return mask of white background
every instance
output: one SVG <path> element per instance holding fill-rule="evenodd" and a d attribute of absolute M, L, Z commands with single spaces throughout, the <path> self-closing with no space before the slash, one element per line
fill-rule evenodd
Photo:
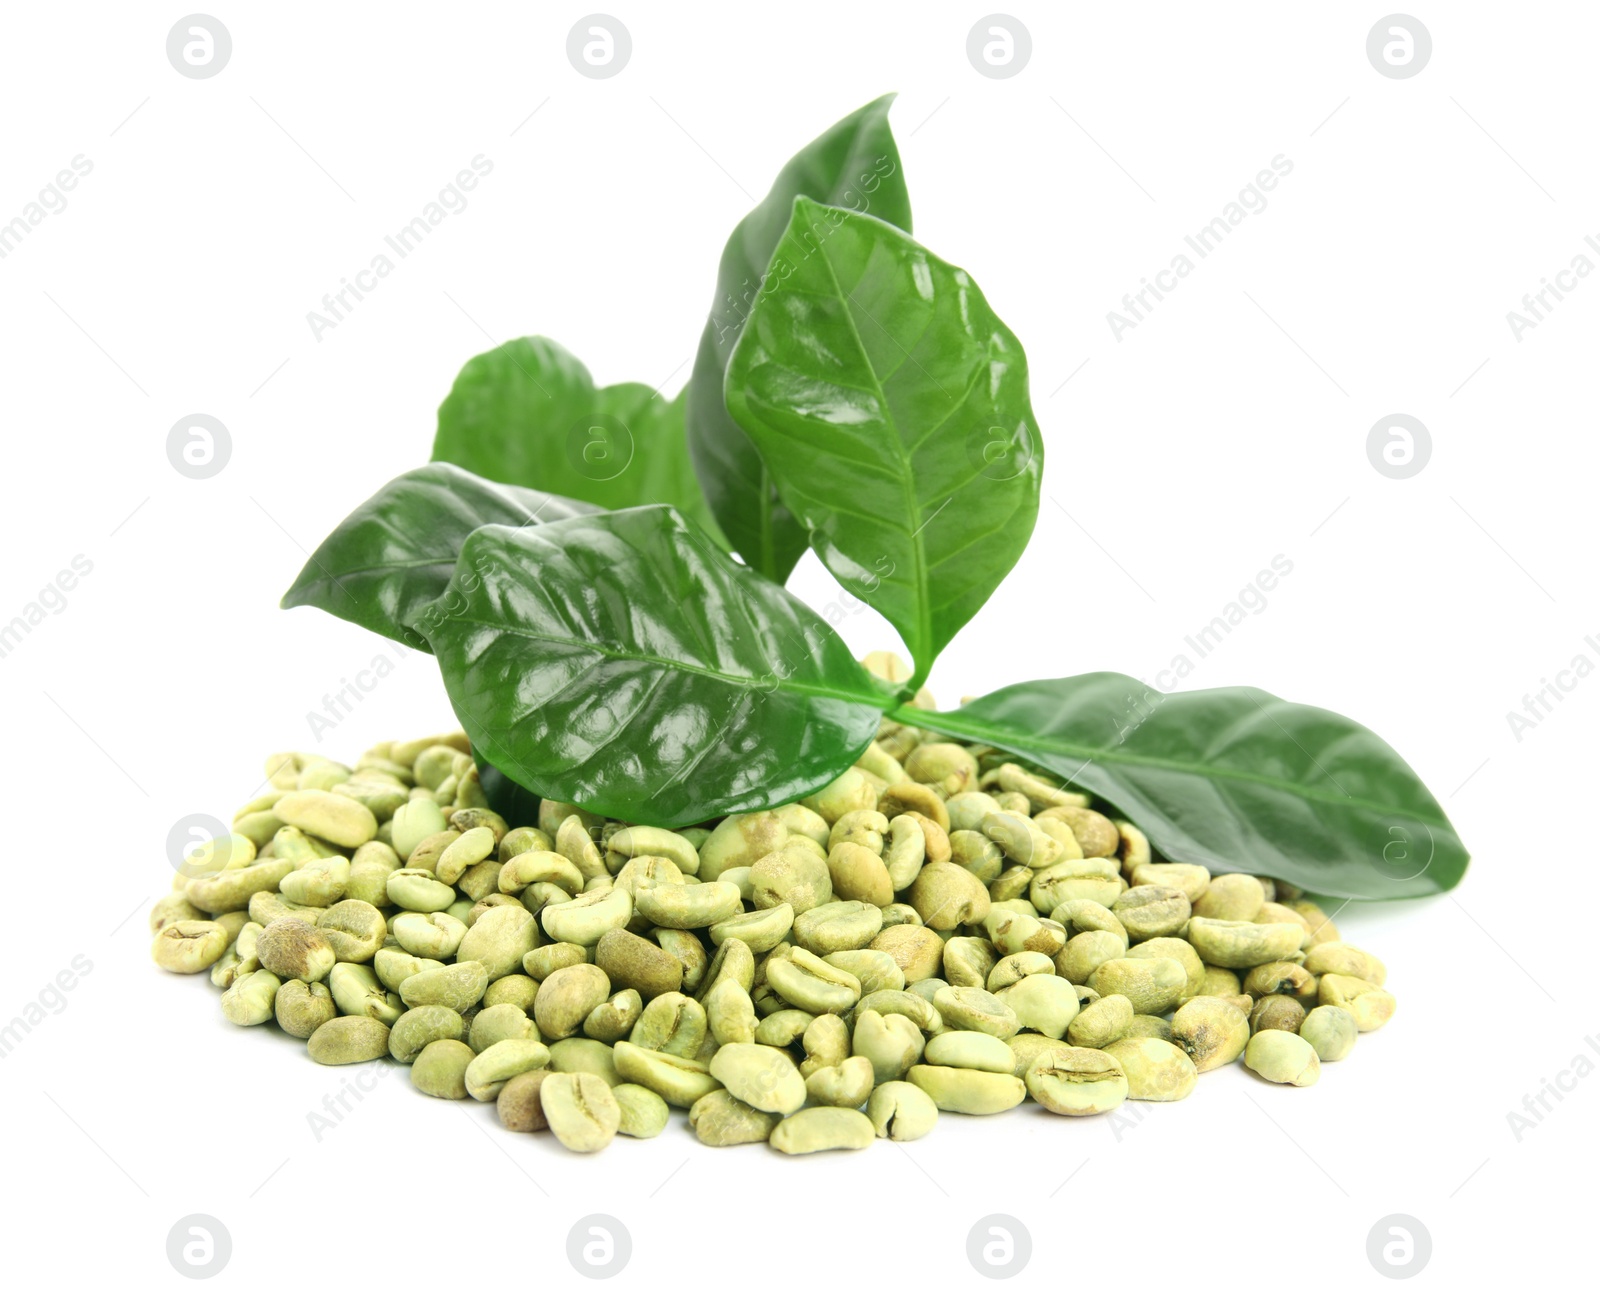
<path fill-rule="evenodd" d="M 633 35 L 632 63 L 611 81 L 580 78 L 564 55 L 580 7 L 553 4 L 223 5 L 233 59 L 214 80 L 183 79 L 164 56 L 171 5 L 8 6 L 0 49 L 0 221 L 17 214 L 79 153 L 94 169 L 0 266 L 7 460 L 0 621 L 10 620 L 78 553 L 94 569 L 0 666 L 12 840 L 2 1020 L 18 1013 L 77 954 L 94 969 L 0 1066 L 7 1117 L 9 1268 L 179 1288 L 164 1241 L 179 1216 L 206 1212 L 230 1229 L 234 1256 L 214 1288 L 257 1291 L 271 1282 L 570 1283 L 564 1237 L 580 1214 L 613 1214 L 634 1237 L 619 1291 L 674 1278 L 794 1287 L 866 1277 L 979 1289 L 963 1241 L 980 1215 L 1012 1214 L 1033 1234 L 1029 1280 L 1182 1281 L 1194 1289 L 1380 1287 L 1365 1241 L 1380 1216 L 1412 1214 L 1433 1236 L 1418 1291 L 1520 1277 L 1592 1254 L 1588 1184 L 1600 1078 L 1586 1078 L 1519 1142 L 1506 1116 L 1600 1037 L 1592 945 L 1593 678 L 1518 742 L 1505 717 L 1600 632 L 1592 582 L 1597 282 L 1588 280 L 1518 342 L 1505 317 L 1600 232 L 1593 136 L 1600 15 L 1584 4 L 1428 5 L 1433 60 L 1412 80 L 1380 77 L 1364 50 L 1382 6 L 1014 4 L 1033 37 L 1032 63 L 1011 80 L 978 76 L 964 50 L 982 5 L 811 3 L 611 6 Z M 516 334 L 546 332 L 586 359 L 598 379 L 682 386 L 710 298 L 722 240 L 789 154 L 837 118 L 888 89 L 921 240 L 973 274 L 1027 348 L 1046 447 L 1043 506 L 1029 553 L 933 672 L 940 701 L 1031 678 L 1114 668 L 1149 680 L 1278 553 L 1294 571 L 1184 684 L 1250 684 L 1348 713 L 1382 732 L 1434 787 L 1476 859 L 1452 896 L 1341 912 L 1345 935 L 1388 959 L 1400 1014 L 1308 1091 L 1271 1088 L 1234 1069 L 1124 1132 L 1029 1111 L 943 1123 L 926 1142 L 790 1163 L 756 1148 L 702 1149 L 683 1128 L 585 1160 L 498 1130 L 490 1110 L 429 1101 L 392 1076 L 318 1142 L 306 1117 L 349 1076 L 308 1064 L 292 1041 L 226 1026 L 205 977 L 180 982 L 149 965 L 143 913 L 170 882 L 163 839 L 183 814 L 228 814 L 256 788 L 267 751 L 314 746 L 305 714 L 390 644 L 317 612 L 276 610 L 307 549 L 381 481 L 427 458 L 435 409 L 464 359 Z M 305 316 L 480 152 L 495 165 L 470 200 L 335 330 L 314 341 Z M 1120 342 L 1105 318 L 1280 153 L 1294 165 L 1269 202 Z M 320 746 L 336 758 L 451 722 L 432 663 L 410 656 Z M 194 482 L 167 464 L 167 429 L 193 411 L 221 418 L 234 441 L 226 470 Z M 1388 480 L 1367 462 L 1368 429 L 1394 411 L 1422 419 L 1435 448 L 1419 476 Z M 809 558 L 793 587 L 819 607 L 838 591 Z M 867 612 L 841 626 L 858 651 L 893 641 Z"/>

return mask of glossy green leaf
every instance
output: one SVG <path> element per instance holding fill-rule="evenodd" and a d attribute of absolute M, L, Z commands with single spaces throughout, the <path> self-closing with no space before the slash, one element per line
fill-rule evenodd
<path fill-rule="evenodd" d="M 491 480 L 545 489 L 610 510 L 654 503 L 671 504 L 726 546 L 707 505 L 689 459 L 684 424 L 685 394 L 669 402 L 641 383 L 623 383 L 597 388 L 587 368 L 565 348 L 544 337 L 519 338 L 473 358 L 464 366 L 440 409 L 432 459 L 455 463 Z"/>
<path fill-rule="evenodd" d="M 1448 891 L 1460 881 L 1469 855 L 1437 801 L 1397 753 L 1367 728 L 1332 712 L 1289 702 L 1251 687 L 1162 694 L 1123 674 L 1097 673 L 1009 686 L 945 714 L 900 708 L 896 719 L 1015 753 L 1111 803 L 1148 834 L 1155 847 L 1170 859 L 1280 878 L 1322 895 L 1367 899 L 1414 897 Z"/>
<path fill-rule="evenodd" d="M 429 651 L 426 640 L 409 626 L 419 611 L 444 593 L 467 535 L 484 524 L 531 526 L 598 511 L 592 505 L 523 487 L 498 484 L 449 463 L 431 463 L 391 480 L 341 522 L 317 549 L 281 601 L 283 608 L 311 605 L 420 650 Z"/>
<path fill-rule="evenodd" d="M 887 95 L 850 114 L 801 150 L 783 168 L 766 197 L 736 227 L 723 252 L 712 311 L 703 334 L 688 388 L 688 437 L 694 464 L 709 503 L 729 540 L 749 566 L 782 583 L 807 547 L 806 531 L 778 497 L 756 448 L 728 413 L 724 398 L 724 382 L 728 361 L 767 272 L 774 251 L 789 222 L 795 198 L 805 196 L 835 206 L 871 214 L 909 231 L 912 217 L 898 152 L 887 118 L 894 95 Z"/>
<path fill-rule="evenodd" d="M 912 654 L 916 670 L 911 689 L 921 683 L 938 652 L 980 608 L 1026 547 L 1037 514 L 1042 452 L 1028 393 L 1026 358 L 1016 338 L 994 314 L 969 276 L 886 223 L 800 199 L 729 366 L 726 391 L 730 412 L 754 440 L 785 503 L 811 532 L 811 545 L 839 582 L 890 620 Z"/>
<path fill-rule="evenodd" d="M 488 526 L 469 537 L 447 592 L 417 620 L 436 652 L 453 706 L 476 751 L 523 788 L 628 821 L 673 826 L 795 799 L 824 785 L 851 764 L 875 735 L 887 699 L 826 622 L 777 585 L 736 563 L 670 508 L 654 506 L 573 519 L 527 530 Z"/>

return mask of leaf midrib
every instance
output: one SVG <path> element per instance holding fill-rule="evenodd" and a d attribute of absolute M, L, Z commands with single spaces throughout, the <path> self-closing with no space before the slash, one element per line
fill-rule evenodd
<path fill-rule="evenodd" d="M 628 661 L 713 679 L 747 691 L 758 691 L 760 681 L 726 674 L 719 671 L 634 650 L 619 651 L 591 641 L 554 635 L 472 617 L 452 616 L 446 619 L 455 624 L 486 629 L 502 635 L 510 635 L 534 641 L 556 643 L 591 651 L 610 660 Z M 826 697 L 836 700 L 865 705 L 881 710 L 886 699 L 823 686 L 780 681 L 775 690 L 802 695 Z"/>
<path fill-rule="evenodd" d="M 893 432 L 893 440 L 901 461 L 901 488 L 908 517 L 921 518 L 921 510 L 915 492 L 913 465 L 894 411 L 857 326 L 852 301 L 844 292 L 827 249 L 823 247 L 819 252 L 849 325 L 865 370 L 871 377 L 876 395 L 882 405 L 886 419 Z M 915 587 L 917 595 L 917 643 L 909 644 L 915 668 L 910 687 L 920 686 L 930 670 L 933 638 L 926 555 L 919 526 L 910 536 L 915 568 Z"/>
<path fill-rule="evenodd" d="M 1396 812 L 1398 806 L 1382 804 L 1346 794 L 1337 797 L 1311 785 L 1291 783 L 1270 776 L 1158 757 L 1118 754 L 1103 748 L 1093 748 L 1037 734 L 1018 734 L 987 723 L 957 720 L 956 716 L 904 706 L 890 712 L 890 718 L 909 724 L 982 740 L 994 740 L 996 745 L 1014 749 L 1017 744 L 1004 738 L 1023 736 L 1029 745 L 1056 754 L 1082 758 L 1086 761 L 1174 771 L 1219 781 L 1230 781 L 1264 786 L 1306 800 L 1324 804 L 1365 809 L 1379 816 Z M 1444 816 L 1434 817 L 1418 811 L 1405 810 L 1408 815 L 1453 832 Z"/>

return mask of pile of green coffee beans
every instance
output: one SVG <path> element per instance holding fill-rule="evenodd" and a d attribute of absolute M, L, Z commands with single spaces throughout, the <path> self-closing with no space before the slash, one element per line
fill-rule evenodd
<path fill-rule="evenodd" d="M 193 851 L 152 915 L 154 961 L 171 972 L 210 972 L 229 1022 L 276 1027 L 306 1041 L 311 1059 L 332 1066 L 393 1057 L 428 1096 L 494 1102 L 508 1130 L 548 1130 L 575 1152 L 659 1133 L 678 1106 L 703 1144 L 762 1142 L 792 1154 L 923 1137 L 942 1111 L 991 1115 L 1032 1099 L 1051 1112 L 1087 1117 L 1132 1101 L 1184 1099 L 1201 1074 L 1238 1060 L 1266 1081 L 1307 1086 L 1395 1010 L 1380 960 L 1343 942 L 1327 914 L 1289 885 L 1155 858 L 1143 833 L 1002 754 L 887 721 L 857 765 L 804 801 L 678 831 L 611 821 L 547 799 L 535 825 L 511 824 L 487 807 L 464 734 L 377 745 L 350 768 L 313 754 L 275 754 L 266 764 L 272 789 L 239 809 L 230 834 Z"/>

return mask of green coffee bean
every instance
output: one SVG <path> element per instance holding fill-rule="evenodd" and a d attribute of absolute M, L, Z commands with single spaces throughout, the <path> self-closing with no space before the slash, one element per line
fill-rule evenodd
<path fill-rule="evenodd" d="M 1122 957 L 1109 960 L 1099 965 L 1089 976 L 1087 985 L 1103 996 L 1119 994 L 1129 999 L 1137 1014 L 1159 1014 L 1175 1007 L 1183 995 L 1188 982 L 1188 976 L 1182 964 L 1169 957 L 1137 958 Z"/>
<path fill-rule="evenodd" d="M 701 1143 L 708 1146 L 720 1147 L 767 1141 L 779 1121 L 780 1116 L 751 1107 L 723 1089 L 718 1088 L 695 1100 L 689 1109 L 688 1117 L 691 1128 Z"/>
<path fill-rule="evenodd" d="M 328 940 L 339 962 L 370 963 L 382 946 L 388 930 L 384 916 L 374 905 L 362 899 L 348 898 L 331 906 L 316 919 L 316 925 Z"/>
<path fill-rule="evenodd" d="M 1127 932 L 1130 940 L 1136 942 L 1177 934 L 1190 919 L 1191 907 L 1187 894 L 1181 889 L 1156 885 L 1136 886 L 1119 895 L 1110 907 Z"/>
<path fill-rule="evenodd" d="M 995 996 L 1012 1011 L 1021 1029 L 1035 1031 L 1055 1039 L 1062 1039 L 1079 1011 L 1078 995 L 1071 983 L 1051 973 L 1026 975 L 1014 984 L 1000 990 Z"/>
<path fill-rule="evenodd" d="M 874 1067 L 867 1058 L 851 1055 L 836 1065 L 820 1067 L 812 1071 L 804 1080 L 806 1092 L 810 1100 L 816 1105 L 858 1108 L 866 1102 L 874 1087 Z"/>
<path fill-rule="evenodd" d="M 991 902 L 988 891 L 975 875 L 953 863 L 929 862 L 924 864 L 907 892 L 909 901 L 927 927 L 936 931 L 950 931 L 963 924 L 980 924 L 987 917 Z"/>
<path fill-rule="evenodd" d="M 455 956 L 459 962 L 475 961 L 481 964 L 490 981 L 523 969 L 523 958 L 539 944 L 538 923 L 531 913 L 517 905 L 495 906 L 481 914 L 462 938 Z"/>
<path fill-rule="evenodd" d="M 622 1077 L 616 1066 L 614 1047 L 597 1040 L 577 1036 L 553 1042 L 549 1045 L 551 1071 L 565 1073 L 585 1073 L 600 1078 L 613 1088 L 622 1082 Z"/>
<path fill-rule="evenodd" d="M 404 951 L 417 956 L 433 959 L 454 958 L 468 929 L 465 923 L 445 912 L 402 912 L 395 917 L 391 932 Z"/>
<path fill-rule="evenodd" d="M 262 966 L 285 980 L 295 979 L 310 983 L 324 980 L 338 960 L 328 936 L 309 922 L 296 918 L 281 918 L 267 925 L 257 939 L 257 956 Z"/>
<path fill-rule="evenodd" d="M 638 1083 L 663 1097 L 670 1105 L 687 1108 L 704 1095 L 721 1087 L 721 1083 L 711 1075 L 707 1064 L 690 1058 L 641 1048 L 622 1040 L 613 1047 L 613 1057 L 618 1073 L 624 1081 Z"/>
<path fill-rule="evenodd" d="M 1001 1040 L 1009 1039 L 1021 1029 L 1021 1023 L 1015 1011 L 1001 998 L 983 989 L 947 986 L 934 992 L 933 1004 L 945 1025 L 955 1030 L 975 1030 L 990 1034 Z"/>
<path fill-rule="evenodd" d="M 654 925 L 675 929 L 701 929 L 735 916 L 742 911 L 742 899 L 737 887 L 729 882 L 711 881 L 692 885 L 661 883 L 636 888 L 634 903 L 640 917 Z"/>
<path fill-rule="evenodd" d="M 701 1005 L 704 1009 L 708 1030 L 713 1040 L 719 1045 L 731 1043 L 754 1043 L 757 1024 L 756 1011 L 749 993 L 734 980 L 722 980 L 706 997 Z"/>
<path fill-rule="evenodd" d="M 468 961 L 422 970 L 400 982 L 398 993 L 407 1007 L 431 1004 L 447 1006 L 460 1013 L 476 1005 L 481 999 L 489 978 L 482 964 Z"/>
<path fill-rule="evenodd" d="M 496 849 L 497 843 L 493 830 L 486 826 L 477 826 L 460 833 L 439 855 L 433 866 L 434 873 L 440 882 L 454 886 L 468 869 L 489 859 Z"/>
<path fill-rule="evenodd" d="M 231 939 L 225 927 L 214 921 L 179 920 L 162 927 L 152 943 L 152 959 L 165 970 L 185 974 L 194 974 L 207 969 L 219 960 L 228 949 Z"/>
<path fill-rule="evenodd" d="M 1325 941 L 1313 946 L 1306 954 L 1304 967 L 1307 972 L 1320 976 L 1329 973 L 1360 979 L 1381 988 L 1386 980 L 1386 968 L 1379 959 L 1353 946 L 1335 941 Z"/>
<path fill-rule="evenodd" d="M 872 1121 L 859 1111 L 836 1106 L 817 1106 L 788 1116 L 776 1125 L 769 1138 L 769 1144 L 775 1149 L 789 1155 L 808 1154 L 821 1151 L 849 1149 L 859 1150 L 871 1146 L 876 1136 Z"/>
<path fill-rule="evenodd" d="M 1255 923 L 1244 920 L 1221 920 L 1197 916 L 1190 921 L 1186 938 L 1207 964 L 1233 969 L 1243 969 L 1269 962 L 1286 960 L 1299 950 L 1304 934 L 1302 927 L 1288 923 Z"/>
<path fill-rule="evenodd" d="M 357 801 L 322 790 L 298 790 L 288 792 L 275 803 L 273 811 L 284 823 L 339 846 L 355 848 L 372 839 L 377 831 L 378 823 L 372 811 Z"/>
<path fill-rule="evenodd" d="M 1131 870 L 1130 879 L 1135 888 L 1152 885 L 1179 889 L 1184 892 L 1191 906 L 1204 895 L 1211 881 L 1210 871 L 1204 865 L 1177 863 L 1141 863 Z"/>
<path fill-rule="evenodd" d="M 467 1028 L 460 1014 L 450 1008 L 440 1005 L 425 1005 L 410 1009 L 402 1014 L 390 1028 L 389 1043 L 390 1055 L 403 1064 L 411 1064 L 428 1044 L 441 1039 L 460 1041 L 466 1037 Z"/>
<path fill-rule="evenodd" d="M 1392 1017 L 1396 1007 L 1396 1001 L 1393 995 L 1365 980 L 1337 973 L 1329 972 L 1320 977 L 1318 992 L 1319 1004 L 1343 1007 L 1352 1017 L 1361 1033 L 1378 1029 Z"/>
<path fill-rule="evenodd" d="M 1127 1081 L 1129 1099 L 1140 1101 L 1177 1101 L 1188 1096 L 1197 1081 L 1198 1071 L 1188 1055 L 1172 1043 L 1156 1038 L 1122 1038 L 1103 1049 L 1121 1067 Z"/>
<path fill-rule="evenodd" d="M 864 948 L 878 935 L 882 927 L 881 909 L 875 904 L 839 899 L 811 908 L 794 918 L 792 939 L 801 949 L 818 957 L 838 951 Z"/>
<path fill-rule="evenodd" d="M 617 1132 L 625 1136 L 641 1139 L 653 1138 L 663 1131 L 669 1119 L 669 1108 L 664 1099 L 647 1088 L 637 1084 L 621 1083 L 611 1088 L 611 1094 L 619 1109 L 619 1120 Z"/>
<path fill-rule="evenodd" d="M 867 1011 L 875 1011 L 885 1016 L 896 1015 L 907 1017 L 922 1031 L 930 1034 L 938 1032 L 944 1028 L 942 1017 L 932 1003 L 931 996 L 926 998 L 908 989 L 903 991 L 879 991 L 863 997 L 857 1005 L 855 1015 L 858 1021 Z"/>
<path fill-rule="evenodd" d="M 779 1049 L 753 1043 L 730 1043 L 719 1048 L 710 1063 L 709 1074 L 736 1098 L 757 1109 L 783 1115 L 796 1111 L 804 1104 L 807 1094 L 806 1082 L 786 1052 Z"/>
<path fill-rule="evenodd" d="M 780 848 L 788 834 L 788 829 L 775 813 L 764 811 L 758 813 L 730 815 L 719 824 L 697 851 L 700 863 L 699 876 L 705 881 L 716 881 L 727 868 L 746 866 L 754 868 L 757 862 Z"/>
<path fill-rule="evenodd" d="M 1133 959 L 1170 958 L 1182 964 L 1187 977 L 1182 994 L 1182 998 L 1193 997 L 1200 993 L 1205 981 L 1205 965 L 1192 946 L 1184 939 L 1172 937 L 1155 937 L 1131 946 L 1124 956 Z"/>
<path fill-rule="evenodd" d="M 1149 1038 L 1172 1042 L 1172 1032 L 1170 1023 L 1163 1017 L 1147 1014 L 1135 1014 L 1122 1038 Z"/>
<path fill-rule="evenodd" d="M 1321 1005 L 1308 1012 L 1299 1029 L 1300 1036 L 1311 1044 L 1321 1062 L 1339 1061 L 1348 1056 L 1358 1038 L 1358 1025 L 1353 1015 L 1340 1006 Z"/>
<path fill-rule="evenodd" d="M 208 875 L 191 877 L 184 886 L 184 893 L 188 901 L 197 908 L 213 914 L 245 909 L 256 894 L 275 890 L 285 876 L 296 869 L 294 862 L 280 858 L 272 858 L 261 862 Z"/>
<path fill-rule="evenodd" d="M 646 1004 L 630 1033 L 629 1042 L 639 1048 L 686 1057 L 695 1057 L 707 1036 L 709 1027 L 707 1014 L 702 1003 L 676 991 L 656 997 Z M 742 990 L 743 986 L 735 979 L 724 983 L 732 983 Z"/>
<path fill-rule="evenodd" d="M 307 1041 L 308 1053 L 312 1060 L 324 1065 L 343 1065 L 375 1060 L 387 1054 L 390 1029 L 382 1021 L 366 1016 L 345 1015 L 329 1020 L 317 1028 Z"/>
<path fill-rule="evenodd" d="M 1193 912 L 1199 917 L 1230 922 L 1254 922 L 1266 898 L 1264 888 L 1258 879 L 1247 874 L 1234 873 L 1213 876 L 1206 890 L 1194 903 Z"/>
<path fill-rule="evenodd" d="M 466 1043 L 451 1039 L 437 1039 L 427 1044 L 415 1057 L 411 1066 L 411 1079 L 413 1086 L 427 1095 L 443 1099 L 464 1100 L 468 1095 L 465 1080 L 466 1071 L 476 1056 Z"/>
<path fill-rule="evenodd" d="M 441 911 L 449 907 L 457 899 L 453 888 L 437 880 L 431 872 L 406 868 L 391 872 L 386 881 L 386 892 L 389 903 L 406 910 L 423 913 Z"/>
<path fill-rule="evenodd" d="M 1124 957 L 1129 949 L 1124 935 L 1104 930 L 1087 930 L 1073 936 L 1054 959 L 1057 974 L 1073 983 L 1085 984 L 1101 964 Z"/>
<path fill-rule="evenodd" d="M 1086 1049 L 1100 1049 L 1124 1036 L 1131 1026 L 1135 1014 L 1130 1000 L 1122 994 L 1107 994 L 1083 1009 L 1068 1025 L 1067 1039 L 1073 1046 Z"/>
<path fill-rule="evenodd" d="M 342 1015 L 368 1017 L 390 1026 L 398 1019 L 404 1009 L 398 995 L 385 989 L 369 966 L 351 963 L 338 963 L 332 968 L 327 981 L 331 996 Z"/>
<path fill-rule="evenodd" d="M 773 907 L 739 914 L 711 925 L 709 934 L 713 944 L 719 945 L 731 938 L 740 938 L 753 952 L 760 953 L 769 951 L 788 938 L 795 921 L 794 908 L 786 902 Z"/>
<path fill-rule="evenodd" d="M 1108 1052 L 1089 1048 L 1056 1046 L 1043 1050 L 1025 1071 L 1025 1085 L 1029 1094 L 1049 1112 L 1074 1116 L 1101 1114 L 1119 1106 L 1130 1094 L 1129 1081 L 1119 1061 Z"/>
<path fill-rule="evenodd" d="M 345 895 L 350 876 L 350 861 L 342 857 L 337 856 L 313 861 L 284 876 L 279 884 L 279 891 L 291 901 L 314 906 L 326 906 L 337 902 Z"/>
<path fill-rule="evenodd" d="M 1256 1001 L 1249 1014 L 1252 1031 L 1277 1030 L 1293 1033 L 1297 1032 L 1306 1014 L 1304 1006 L 1294 998 L 1282 995 L 1269 995 Z"/>
<path fill-rule="evenodd" d="M 842 950 L 826 955 L 823 960 L 836 968 L 856 977 L 862 988 L 863 995 L 883 989 L 897 990 L 904 988 L 905 978 L 903 971 L 891 953 L 880 949 L 868 948 L 857 950 Z"/>
<path fill-rule="evenodd" d="M 470 1096 L 481 1102 L 495 1101 L 507 1081 L 516 1075 L 528 1071 L 545 1069 L 550 1060 L 550 1050 L 540 1041 L 529 1039 L 504 1039 L 490 1045 L 476 1054 L 464 1072 L 463 1081 Z"/>
<path fill-rule="evenodd" d="M 827 963 L 805 949 L 797 948 L 781 959 L 775 955 L 766 964 L 767 982 L 787 1003 L 814 1014 L 848 1011 L 861 999 L 861 986 L 856 977 Z"/>
<path fill-rule="evenodd" d="M 1047 913 L 1055 911 L 1061 904 L 1074 900 L 1088 900 L 1106 907 L 1111 906 L 1126 887 L 1115 860 L 1099 858 L 1086 858 L 1061 861 L 1035 871 L 1030 881 L 1028 896 L 1036 910 Z"/>
<path fill-rule="evenodd" d="M 280 1028 L 293 1037 L 309 1039 L 319 1027 L 337 1016 L 337 1008 L 326 985 L 321 983 L 312 984 L 296 979 L 289 979 L 282 982 L 274 997 L 274 1017 Z"/>
<path fill-rule="evenodd" d="M 1243 991 L 1257 997 L 1279 994 L 1297 998 L 1304 1003 L 1316 1001 L 1319 978 L 1298 963 L 1280 961 L 1263 964 L 1250 970 L 1243 981 Z"/>
<path fill-rule="evenodd" d="M 1235 1061 L 1243 1052 L 1251 1035 L 1249 1018 L 1239 1008 L 1221 998 L 1199 996 L 1190 999 L 1177 1009 L 1171 1024 L 1172 1041 L 1190 1057 L 1199 1074 Z"/>
<path fill-rule="evenodd" d="M 234 980 L 222 996 L 222 1008 L 225 1018 L 235 1025 L 248 1026 L 262 1024 L 273 1017 L 275 998 L 281 983 L 280 978 L 263 968 Z"/>
<path fill-rule="evenodd" d="M 991 1071 L 925 1064 L 910 1067 L 907 1080 L 927 1094 L 941 1111 L 978 1115 L 998 1113 L 1018 1106 L 1028 1096 L 1024 1082 L 1011 1073 L 1000 1074 Z"/>
<path fill-rule="evenodd" d="M 609 1044 L 628 1037 L 642 1013 L 643 1002 L 637 990 L 627 989 L 618 992 L 591 1010 L 581 1026 L 584 1036 Z"/>
<path fill-rule="evenodd" d="M 903 1078 L 911 1066 L 920 1060 L 924 1051 L 923 1033 L 912 1020 L 897 1014 L 884 1015 L 874 1010 L 858 1010 L 855 1015 L 851 1047 L 853 1053 L 868 1060 L 873 1067 L 874 1083 L 880 1085 Z M 758 1028 L 758 1041 L 769 1042 L 774 1040 L 762 1038 Z"/>
<path fill-rule="evenodd" d="M 610 980 L 602 969 L 592 964 L 584 963 L 560 969 L 547 976 L 540 984 L 534 1007 L 534 1017 L 543 1035 L 550 1039 L 562 1039 L 577 1033 L 584 1020 L 592 1010 L 606 1000 L 610 993 Z"/>
<path fill-rule="evenodd" d="M 548 1128 L 540 1100 L 541 1085 L 551 1072 L 536 1070 L 515 1075 L 504 1084 L 497 1098 L 497 1114 L 504 1128 L 517 1132 L 535 1132 Z"/>
<path fill-rule="evenodd" d="M 851 1042 L 849 1028 L 839 1015 L 824 1014 L 816 1017 L 807 1028 L 801 1040 L 805 1056 L 800 1068 L 801 1076 L 808 1077 L 817 1070 L 842 1063 L 850 1054 Z"/>
<path fill-rule="evenodd" d="M 542 1041 L 537 1025 L 527 1014 L 527 1009 L 511 1004 L 499 1004 L 480 1008 L 472 1017 L 466 1038 L 473 1050 L 480 1053 L 493 1044 L 505 1040 L 529 1040 Z M 411 1009 L 417 1011 L 428 1009 Z"/>
<path fill-rule="evenodd" d="M 980 1031 L 953 1029 L 937 1035 L 928 1040 L 924 1052 L 926 1062 L 931 1065 L 981 1070 L 1004 1074 L 1013 1074 L 1015 1059 L 1012 1050 L 1004 1040 Z"/>
<path fill-rule="evenodd" d="M 919 924 L 903 923 L 882 931 L 873 939 L 870 948 L 875 951 L 887 953 L 898 967 L 902 978 L 907 984 L 934 976 L 941 968 L 945 943 L 938 933 Z"/>
<path fill-rule="evenodd" d="M 922 1138 L 932 1131 L 938 1119 L 938 1107 L 930 1096 L 914 1084 L 904 1081 L 892 1080 L 879 1084 L 872 1092 L 867 1104 L 866 1113 L 877 1136 L 894 1141 L 912 1141 Z"/>
<path fill-rule="evenodd" d="M 400 984 L 409 977 L 423 971 L 443 968 L 445 964 L 436 960 L 412 955 L 397 947 L 383 947 L 373 957 L 373 967 L 380 981 L 387 988 L 398 992 Z"/>
<path fill-rule="evenodd" d="M 1301 1087 L 1310 1086 L 1316 1082 L 1320 1073 L 1320 1062 L 1316 1051 L 1310 1042 L 1296 1034 L 1277 1029 L 1260 1030 L 1251 1037 L 1243 1055 L 1246 1067 L 1267 1081 Z"/>

